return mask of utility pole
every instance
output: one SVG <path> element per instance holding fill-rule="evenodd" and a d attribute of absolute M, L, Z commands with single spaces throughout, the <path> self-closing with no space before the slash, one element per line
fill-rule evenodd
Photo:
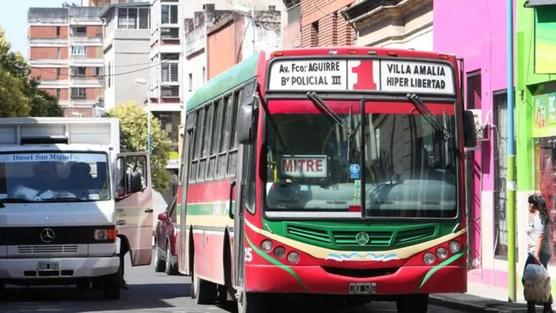
<path fill-rule="evenodd" d="M 507 96 L 507 117 L 508 121 L 507 136 L 508 140 L 507 151 L 507 202 L 506 206 L 507 214 L 508 244 L 508 298 L 510 302 L 516 302 L 516 221 L 515 198 L 516 194 L 515 153 L 514 130 L 514 66 L 513 62 L 514 57 L 513 42 L 513 0 L 507 0 Z"/>

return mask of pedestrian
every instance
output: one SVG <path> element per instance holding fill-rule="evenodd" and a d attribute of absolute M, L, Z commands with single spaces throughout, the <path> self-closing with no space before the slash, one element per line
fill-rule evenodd
<path fill-rule="evenodd" d="M 540 195 L 534 194 L 528 197 L 528 211 L 534 215 L 527 229 L 528 239 L 528 254 L 525 266 L 526 268 L 528 264 L 542 264 L 545 268 L 552 255 L 552 246 L 550 241 L 551 235 L 551 221 L 547 209 L 545 199 Z M 544 306 L 543 313 L 552 313 L 552 296 L 550 296 L 548 301 L 543 304 Z M 527 303 L 527 313 L 535 313 L 535 302 L 529 301 Z"/>

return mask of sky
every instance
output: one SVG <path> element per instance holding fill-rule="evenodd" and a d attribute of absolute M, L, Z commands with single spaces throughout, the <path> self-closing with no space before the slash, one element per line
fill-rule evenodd
<path fill-rule="evenodd" d="M 6 33 L 9 42 L 11 43 L 12 51 L 19 51 L 27 59 L 28 42 L 27 37 L 27 12 L 30 7 L 61 7 L 64 2 L 70 3 L 75 2 L 77 5 L 81 1 L 69 0 L 16 0 L 14 1 L 3 1 L 5 3 L 0 10 L 0 27 L 2 27 Z"/>

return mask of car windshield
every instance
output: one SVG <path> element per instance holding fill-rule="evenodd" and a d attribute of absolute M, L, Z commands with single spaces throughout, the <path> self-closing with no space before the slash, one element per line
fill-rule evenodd
<path fill-rule="evenodd" d="M 456 216 L 456 177 L 455 154 L 453 142 L 434 127 L 408 103 L 387 103 L 392 109 L 385 109 L 385 103 L 366 105 L 366 112 L 363 116 L 354 110 L 342 110 L 336 112 L 344 125 L 353 131 L 351 137 L 348 130 L 324 114 L 314 113 L 274 114 L 268 120 L 266 150 L 266 214 L 271 217 L 450 217 Z M 453 104 L 433 108 L 432 118 L 447 129 L 454 129 Z M 361 185 L 365 184 L 365 204 L 362 206 Z M 364 153 L 361 148 L 361 132 L 364 127 Z M 364 164 L 361 164 L 362 154 L 364 154 Z M 365 126 L 361 127 L 363 117 Z"/>
<path fill-rule="evenodd" d="M 106 154 L 96 153 L 67 153 L 59 152 L 35 153 L 0 154 L 0 199 L 3 203 L 18 202 L 61 202 L 110 200 L 107 160 Z"/>

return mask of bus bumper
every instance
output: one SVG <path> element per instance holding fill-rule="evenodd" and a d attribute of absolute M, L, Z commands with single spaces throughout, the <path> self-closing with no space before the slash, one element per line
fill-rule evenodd
<path fill-rule="evenodd" d="M 395 273 L 387 275 L 367 278 L 351 277 L 329 273 L 319 266 L 300 266 L 280 267 L 265 265 L 246 265 L 246 290 L 251 292 L 274 293 L 330 294 L 337 295 L 346 295 L 355 294 L 351 291 L 350 284 L 365 284 L 369 283 L 373 285 L 368 295 L 393 295 L 423 293 L 467 292 L 467 271 L 460 266 L 445 266 L 437 269 L 432 266 L 402 266 Z"/>

